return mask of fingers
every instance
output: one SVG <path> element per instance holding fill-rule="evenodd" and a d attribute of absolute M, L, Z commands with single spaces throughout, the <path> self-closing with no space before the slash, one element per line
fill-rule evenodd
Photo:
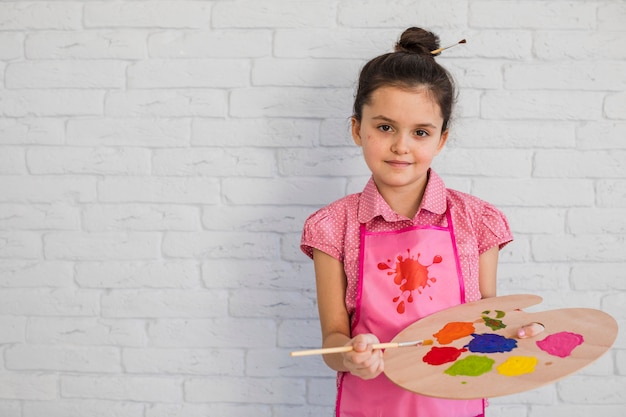
<path fill-rule="evenodd" d="M 522 339 L 527 338 L 533 337 L 543 332 L 545 328 L 542 323 L 534 322 L 521 327 L 517 332 L 518 338 Z"/>
<path fill-rule="evenodd" d="M 355 336 L 349 343 L 353 346 L 353 351 L 344 354 L 344 364 L 350 373 L 365 379 L 371 379 L 376 377 L 382 373 L 384 369 L 383 351 L 379 349 L 372 349 L 372 344 L 379 342 L 375 335 L 368 334 Z"/>

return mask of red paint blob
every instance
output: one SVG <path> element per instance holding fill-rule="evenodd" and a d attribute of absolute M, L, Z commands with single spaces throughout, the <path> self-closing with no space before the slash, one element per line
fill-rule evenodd
<path fill-rule="evenodd" d="M 455 361 L 462 353 L 468 351 L 465 347 L 460 349 L 453 347 L 432 347 L 430 351 L 423 357 L 423 361 L 431 365 L 439 365 Z"/>

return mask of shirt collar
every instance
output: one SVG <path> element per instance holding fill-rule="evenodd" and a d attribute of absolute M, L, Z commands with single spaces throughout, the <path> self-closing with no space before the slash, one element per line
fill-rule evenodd
<path fill-rule="evenodd" d="M 380 215 L 386 222 L 393 222 L 410 220 L 405 217 L 400 215 L 392 210 L 379 192 L 372 177 L 368 182 L 363 191 L 359 202 L 358 219 L 359 223 L 366 223 Z M 445 213 L 447 206 L 446 200 L 445 185 L 442 179 L 431 169 L 429 172 L 429 177 L 418 213 L 423 209 L 436 214 L 441 214 Z"/>

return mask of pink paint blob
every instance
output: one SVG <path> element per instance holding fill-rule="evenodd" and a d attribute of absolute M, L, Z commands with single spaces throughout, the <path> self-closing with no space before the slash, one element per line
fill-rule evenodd
<path fill-rule="evenodd" d="M 560 332 L 548 336 L 542 340 L 536 342 L 537 346 L 542 350 L 551 355 L 563 358 L 571 355 L 573 350 L 584 342 L 584 339 L 582 335 L 570 332 Z"/>

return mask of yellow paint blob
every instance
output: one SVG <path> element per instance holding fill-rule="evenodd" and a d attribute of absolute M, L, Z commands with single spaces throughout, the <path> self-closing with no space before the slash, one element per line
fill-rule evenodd
<path fill-rule="evenodd" d="M 520 356 L 511 356 L 503 363 L 497 367 L 498 372 L 503 375 L 508 376 L 518 376 L 524 374 L 531 373 L 535 371 L 535 367 L 538 361 L 536 357 Z"/>

